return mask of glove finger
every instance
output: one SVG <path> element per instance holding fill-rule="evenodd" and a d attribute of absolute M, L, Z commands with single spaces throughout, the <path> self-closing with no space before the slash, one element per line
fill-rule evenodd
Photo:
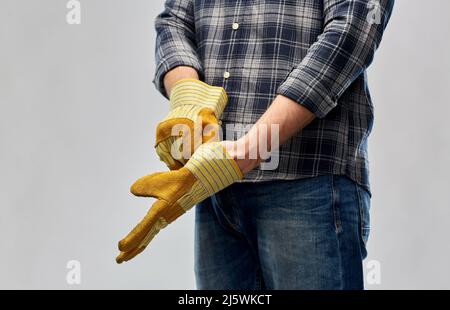
<path fill-rule="evenodd" d="M 203 133 L 202 131 L 202 143 L 212 142 L 215 141 L 219 141 L 219 127 L 220 129 L 219 123 L 214 112 L 209 109 L 204 109 L 199 113 L 199 117 L 201 117 Z"/>
<path fill-rule="evenodd" d="M 140 178 L 134 182 L 130 189 L 131 193 L 136 196 L 142 197 L 146 197 L 161 198 L 158 194 L 159 188 L 160 190 L 161 181 L 165 179 L 165 175 L 169 172 L 157 172 Z"/>
<path fill-rule="evenodd" d="M 139 254 L 145 250 L 145 247 L 141 247 L 143 248 L 138 248 L 130 252 L 122 252 L 117 256 L 116 261 L 119 264 L 126 262 L 132 259 Z"/>
<path fill-rule="evenodd" d="M 130 251 L 126 252 L 121 252 L 117 258 L 116 259 L 117 263 L 121 264 L 123 262 L 129 261 L 139 254 L 145 250 L 148 245 L 153 239 L 160 230 L 164 227 L 164 223 L 160 223 L 160 224 L 156 226 L 160 228 L 161 229 L 155 229 L 149 232 L 148 234 L 143 240 L 138 247 Z"/>
<path fill-rule="evenodd" d="M 160 173 L 157 173 L 142 177 L 135 182 L 131 187 L 131 192 L 135 195 L 141 197 L 152 197 L 170 202 L 176 200 L 190 190 L 190 189 L 196 180 L 195 176 L 187 169 L 181 168 L 177 170 Z"/>
<path fill-rule="evenodd" d="M 183 118 L 175 117 L 162 122 L 157 126 L 157 135 L 155 147 L 160 159 L 172 170 L 176 169 L 176 166 L 182 165 L 183 166 L 193 153 L 194 144 L 194 122 L 189 118 L 181 117 Z M 181 145 L 191 145 L 182 151 Z M 174 149 L 173 146 L 177 146 Z"/>
<path fill-rule="evenodd" d="M 156 234 L 161 228 L 162 223 L 164 223 L 160 215 L 162 209 L 166 207 L 167 203 L 161 200 L 155 202 L 146 215 L 134 228 L 126 237 L 119 242 L 119 250 L 123 252 L 128 252 L 139 246 L 138 245 L 150 234 Z"/>
<path fill-rule="evenodd" d="M 160 159 L 162 161 L 167 165 L 170 170 L 176 170 L 181 168 L 184 164 L 178 160 L 173 157 L 172 150 L 172 146 L 175 141 L 176 137 L 169 137 L 169 138 L 157 144 L 155 147 L 156 152 Z"/>

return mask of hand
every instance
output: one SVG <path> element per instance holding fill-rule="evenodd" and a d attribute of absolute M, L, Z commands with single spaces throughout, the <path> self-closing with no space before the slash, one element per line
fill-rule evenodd
<path fill-rule="evenodd" d="M 223 141 L 221 142 L 223 146 L 234 160 L 244 175 L 255 168 L 261 163 L 261 159 L 258 157 L 258 153 L 252 147 L 250 143 L 244 138 L 236 141 Z"/>
<path fill-rule="evenodd" d="M 163 121 L 158 124 L 156 132 L 156 151 L 161 160 L 172 170 L 181 169 L 199 145 L 207 142 L 218 141 L 219 131 L 219 119 L 224 109 L 228 99 L 225 90 L 220 87 L 214 87 L 195 79 L 181 79 L 172 86 L 170 97 L 170 110 L 168 115 Z"/>
<path fill-rule="evenodd" d="M 244 177 L 236 163 L 223 147 L 221 143 L 214 142 L 201 145 L 185 166 L 178 170 L 156 173 L 141 178 L 132 185 L 131 191 L 134 195 L 144 197 L 153 197 L 157 199 L 141 222 L 123 239 L 119 243 L 120 255 L 116 258 L 117 264 L 130 260 L 143 251 L 158 232 L 194 206 L 200 202 Z"/>

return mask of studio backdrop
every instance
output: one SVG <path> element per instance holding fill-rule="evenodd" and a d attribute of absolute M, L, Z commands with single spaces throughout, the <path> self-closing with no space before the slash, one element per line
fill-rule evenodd
<path fill-rule="evenodd" d="M 194 212 L 190 212 L 157 236 L 146 251 L 130 263 L 116 265 L 117 242 L 146 212 L 153 200 L 137 199 L 129 193 L 130 184 L 140 175 L 167 169 L 154 152 L 154 127 L 167 114 L 168 102 L 155 90 L 152 80 L 155 68 L 154 49 L 155 38 L 154 19 L 163 9 L 164 0 L 81 0 L 79 12 L 69 0 L 0 0 L 0 253 L 0 289 L 195 289 L 193 265 Z M 375 108 L 375 123 L 369 144 L 372 191 L 371 235 L 368 245 L 369 256 L 365 261 L 366 285 L 367 289 L 450 289 L 450 194 L 450 101 L 449 97 L 450 83 L 450 2 L 446 0 L 397 0 L 392 18 L 368 75 Z"/>

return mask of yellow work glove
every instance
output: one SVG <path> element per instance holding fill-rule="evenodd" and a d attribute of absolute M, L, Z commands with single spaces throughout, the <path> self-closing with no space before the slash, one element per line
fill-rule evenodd
<path fill-rule="evenodd" d="M 158 124 L 156 132 L 156 151 L 159 157 L 172 171 L 181 168 L 188 160 L 198 146 L 207 141 L 217 141 L 219 125 L 218 121 L 226 105 L 228 100 L 226 92 L 222 87 L 211 86 L 205 83 L 195 79 L 183 79 L 175 83 L 171 91 L 170 98 L 170 110 L 168 115 L 163 121 Z"/>
<path fill-rule="evenodd" d="M 140 178 L 131 186 L 131 192 L 137 196 L 158 198 L 141 222 L 123 239 L 119 243 L 120 255 L 116 258 L 117 264 L 130 260 L 143 251 L 158 232 L 194 206 L 200 202 L 244 177 L 236 163 L 230 156 L 219 142 L 212 142 L 201 145 L 192 156 L 185 166 L 178 170 L 156 173 Z"/>

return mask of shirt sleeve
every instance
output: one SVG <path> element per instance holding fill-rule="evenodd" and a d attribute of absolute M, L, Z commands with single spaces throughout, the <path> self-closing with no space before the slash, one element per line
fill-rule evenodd
<path fill-rule="evenodd" d="M 337 101 L 356 78 L 362 74 L 371 63 L 375 52 L 381 42 L 382 36 L 392 12 L 394 0 L 323 0 L 324 18 L 324 31 L 310 48 L 301 63 L 295 66 L 278 88 L 277 93 L 293 100 L 304 106 L 320 118 L 324 117 L 337 105 Z"/>
<path fill-rule="evenodd" d="M 164 76 L 167 72 L 178 66 L 188 66 L 196 69 L 200 76 L 203 76 L 203 68 L 196 51 L 197 47 L 195 37 L 194 10 L 193 0 L 165 0 L 165 10 L 155 18 L 156 39 L 155 55 L 156 63 L 156 68 L 153 82 L 158 91 L 164 96 L 168 98 L 163 82 Z"/>

